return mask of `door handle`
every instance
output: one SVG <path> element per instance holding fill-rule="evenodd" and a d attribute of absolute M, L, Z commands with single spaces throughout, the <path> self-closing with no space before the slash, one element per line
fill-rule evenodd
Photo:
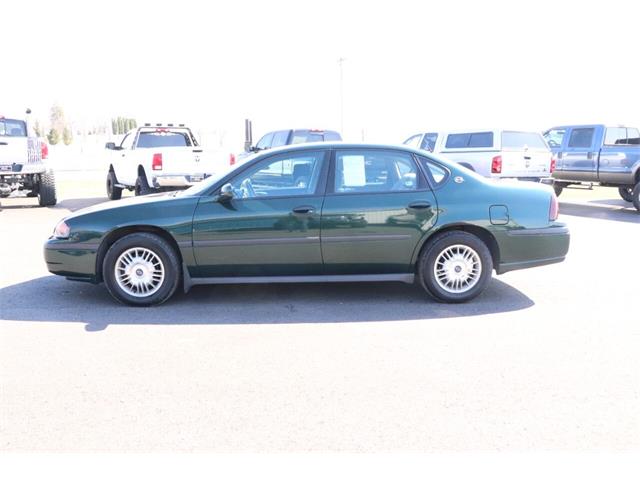
<path fill-rule="evenodd" d="M 593 158 L 593 154 L 592 152 L 588 152 L 587 155 L 587 159 L 591 160 Z"/>
<path fill-rule="evenodd" d="M 427 201 L 417 201 L 409 204 L 408 207 L 410 209 L 416 209 L 420 210 L 423 209 L 427 209 L 431 207 L 431 203 Z"/>
<path fill-rule="evenodd" d="M 302 205 L 304 206 L 299 206 L 292 209 L 293 213 L 298 214 L 311 214 L 315 211 L 314 207 L 306 205 Z"/>

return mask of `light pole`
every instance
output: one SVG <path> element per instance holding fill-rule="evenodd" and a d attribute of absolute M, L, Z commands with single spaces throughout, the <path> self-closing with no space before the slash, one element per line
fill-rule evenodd
<path fill-rule="evenodd" d="M 344 136 L 344 103 L 343 80 L 343 63 L 346 59 L 341 56 L 338 60 L 340 80 L 339 86 L 340 104 L 340 132 L 341 136 Z"/>

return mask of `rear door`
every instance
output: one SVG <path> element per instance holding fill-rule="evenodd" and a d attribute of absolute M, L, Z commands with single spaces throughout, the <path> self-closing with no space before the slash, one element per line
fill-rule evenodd
<path fill-rule="evenodd" d="M 28 140 L 26 122 L 19 120 L 0 118 L 0 173 L 13 171 L 13 163 L 22 164 L 27 163 L 28 157 Z"/>
<path fill-rule="evenodd" d="M 328 182 L 328 189 L 322 212 L 321 241 L 325 274 L 393 274 L 411 272 L 411 257 L 422 236 L 434 225 L 437 218 L 437 207 L 436 200 L 410 153 L 398 150 L 377 148 L 346 148 L 336 149 Z"/>
<path fill-rule="evenodd" d="M 594 181 L 597 177 L 597 165 L 598 153 L 595 147 L 596 131 L 596 127 L 579 127 L 571 128 L 565 135 L 566 147 L 563 152 L 562 164 L 563 170 L 556 178 L 562 178 L 566 175 L 568 179 L 580 181 Z"/>
<path fill-rule="evenodd" d="M 502 165 L 502 176 L 507 177 L 530 178 L 538 178 L 550 176 L 551 153 L 541 134 L 534 132 L 503 131 L 501 135 Z"/>

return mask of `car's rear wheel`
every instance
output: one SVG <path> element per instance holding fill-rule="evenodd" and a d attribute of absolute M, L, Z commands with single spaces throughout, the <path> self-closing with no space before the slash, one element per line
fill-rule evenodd
<path fill-rule="evenodd" d="M 420 283 L 426 291 L 438 301 L 453 303 L 465 302 L 474 298 L 486 288 L 491 277 L 493 268 L 493 261 L 487 245 L 479 238 L 471 233 L 460 231 L 451 231 L 438 236 L 431 241 L 425 248 L 421 256 L 419 266 L 419 275 Z"/>
<path fill-rule="evenodd" d="M 152 190 L 148 183 L 147 179 L 145 175 L 140 175 L 136 180 L 134 190 L 136 196 L 145 195 L 152 193 Z"/>
<path fill-rule="evenodd" d="M 632 191 L 632 200 L 631 200 L 635 208 L 640 212 L 640 182 L 638 182 L 635 186 Z"/>
<path fill-rule="evenodd" d="M 116 186 L 117 180 L 114 171 L 110 170 L 107 176 L 106 185 L 108 197 L 111 200 L 116 200 L 121 199 L 122 195 L 122 188 Z"/>
<path fill-rule="evenodd" d="M 623 200 L 624 200 L 628 202 L 633 202 L 633 188 L 635 187 L 619 187 L 618 190 L 619 194 Z"/>
<path fill-rule="evenodd" d="M 177 253 L 168 242 L 159 236 L 147 233 L 134 233 L 121 238 L 110 247 L 105 256 L 103 263 L 103 277 L 109 293 L 117 300 L 123 303 L 136 306 L 148 306 L 163 303 L 173 295 L 179 285 L 180 277 L 180 263 Z"/>
<path fill-rule="evenodd" d="M 555 182 L 553 184 L 553 188 L 556 195 L 556 196 L 560 196 L 563 191 L 563 190 L 565 187 L 565 185 L 561 183 Z"/>

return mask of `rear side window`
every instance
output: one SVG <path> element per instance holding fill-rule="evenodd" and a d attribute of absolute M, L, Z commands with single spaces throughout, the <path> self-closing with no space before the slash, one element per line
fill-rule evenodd
<path fill-rule="evenodd" d="M 341 141 L 342 139 L 339 133 L 338 132 L 330 131 L 326 131 L 324 135 L 324 141 L 330 142 L 331 141 Z"/>
<path fill-rule="evenodd" d="M 0 136 L 17 137 L 26 137 L 27 135 L 26 123 L 20 120 L 6 119 L 0 119 Z"/>
<path fill-rule="evenodd" d="M 449 134 L 445 147 L 453 149 L 458 148 L 489 148 L 493 147 L 493 132 L 476 132 L 472 133 Z"/>
<path fill-rule="evenodd" d="M 442 166 L 424 157 L 418 157 L 420 162 L 424 168 L 430 178 L 431 182 L 434 186 L 437 186 L 445 183 L 445 182 L 449 176 L 449 171 Z"/>
<path fill-rule="evenodd" d="M 544 137 L 550 147 L 561 147 L 563 142 L 564 136 L 567 130 L 563 129 L 553 129 L 548 131 L 544 135 Z"/>
<path fill-rule="evenodd" d="M 136 146 L 136 148 L 151 148 L 174 147 L 185 147 L 192 146 L 189 138 L 186 132 L 154 131 L 156 132 L 140 132 Z"/>
<path fill-rule="evenodd" d="M 575 128 L 571 133 L 569 140 L 568 147 L 571 148 L 590 148 L 592 144 L 592 141 L 595 130 L 594 128 Z"/>
<path fill-rule="evenodd" d="M 406 191 L 418 190 L 419 177 L 417 166 L 410 153 L 364 149 L 360 150 L 336 151 L 334 192 L 339 193 L 360 193 Z"/>
<path fill-rule="evenodd" d="M 320 142 L 324 141 L 323 133 L 319 132 L 313 132 L 302 130 L 298 130 L 294 132 L 291 142 L 293 144 L 315 142 Z"/>
<path fill-rule="evenodd" d="M 502 148 L 511 148 L 522 149 L 526 147 L 531 148 L 547 149 L 544 140 L 540 134 L 533 132 L 508 132 L 506 131 L 502 133 Z"/>
<path fill-rule="evenodd" d="M 258 143 L 256 144 L 256 148 L 261 149 L 267 149 L 271 147 L 272 141 L 274 136 L 274 132 L 271 132 L 262 137 Z"/>
<path fill-rule="evenodd" d="M 638 129 L 634 128 L 616 127 L 610 127 L 606 129 L 605 141 L 605 145 L 621 145 L 638 144 L 640 141 L 640 136 Z"/>

